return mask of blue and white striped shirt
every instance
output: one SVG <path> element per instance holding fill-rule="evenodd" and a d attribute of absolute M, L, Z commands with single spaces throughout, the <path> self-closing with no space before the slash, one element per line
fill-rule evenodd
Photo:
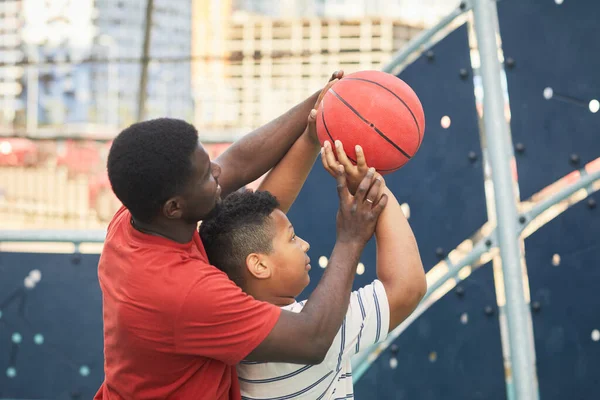
<path fill-rule="evenodd" d="M 389 305 L 383 284 L 376 279 L 373 283 L 351 293 L 350 304 L 342 325 L 323 362 L 318 365 L 305 365 L 278 363 L 242 362 L 237 366 L 242 396 L 242 400 L 268 400 L 313 399 L 324 400 L 353 399 L 353 390 L 351 364 L 351 357 L 369 346 L 384 340 L 388 334 L 389 322 Z M 294 312 L 300 312 L 306 302 L 301 301 L 282 308 Z"/>

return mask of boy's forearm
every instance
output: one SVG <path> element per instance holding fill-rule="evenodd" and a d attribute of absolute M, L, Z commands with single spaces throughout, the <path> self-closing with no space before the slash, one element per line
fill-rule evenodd
<path fill-rule="evenodd" d="M 397 199 L 389 189 L 385 187 L 385 192 L 388 196 L 388 203 L 381 216 L 376 229 L 375 235 L 377 247 L 377 275 L 379 280 L 384 281 L 390 281 L 395 279 L 400 272 L 404 269 L 404 264 L 411 266 L 419 264 L 420 258 L 415 237 Z M 402 260 L 406 261 L 403 265 L 399 265 L 398 260 Z"/>
<path fill-rule="evenodd" d="M 311 137 L 307 130 L 296 142 L 284 157 L 269 173 L 261 183 L 258 189 L 268 191 L 278 199 L 282 211 L 287 212 L 297 197 L 314 164 L 320 148 L 318 141 Z"/>
<path fill-rule="evenodd" d="M 377 245 L 377 264 L 376 271 L 378 279 L 382 282 L 386 290 L 391 312 L 390 324 L 393 328 L 414 309 L 426 291 L 426 284 L 425 275 L 416 240 L 409 224 L 395 196 L 386 188 L 385 190 L 388 196 L 388 203 L 379 220 L 375 234 Z"/>

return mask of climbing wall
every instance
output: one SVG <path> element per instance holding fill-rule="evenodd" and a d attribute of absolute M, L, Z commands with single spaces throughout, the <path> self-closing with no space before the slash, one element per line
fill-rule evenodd
<path fill-rule="evenodd" d="M 598 136 L 600 88 L 600 59 L 596 41 L 590 39 L 600 35 L 598 20 L 600 13 L 600 3 L 595 0 L 564 1 L 558 0 L 504 0 L 498 3 L 498 8 L 512 118 L 511 127 L 517 162 L 521 198 L 525 199 L 572 171 L 600 157 L 600 140 Z"/>
<path fill-rule="evenodd" d="M 594 39 L 600 35 L 600 26 L 597 21 L 600 14 L 600 3 L 594 0 L 566 1 L 506 0 L 498 3 L 500 25 L 505 56 L 505 64 L 512 116 L 511 126 L 514 142 L 522 198 L 528 198 L 553 182 L 597 159 L 600 155 L 600 138 L 598 134 L 600 99 L 600 59 Z M 600 221 L 596 194 L 568 210 L 526 240 L 525 247 L 530 282 L 540 395 L 544 399 L 597 399 L 600 386 L 597 377 L 600 373 L 600 322 L 597 311 L 600 307 L 597 288 L 600 283 Z"/>
<path fill-rule="evenodd" d="M 31 399 L 92 399 L 104 376 L 103 367 L 102 316 L 101 297 L 97 276 L 98 255 L 33 254 L 29 253 L 0 253 L 0 398 Z"/>
<path fill-rule="evenodd" d="M 425 400 L 464 399 L 501 400 L 506 398 L 498 316 L 492 271 L 489 264 L 476 271 L 458 287 L 436 303 L 408 328 L 377 360 L 355 386 L 355 399 L 392 399 L 403 400 L 416 399 Z"/>

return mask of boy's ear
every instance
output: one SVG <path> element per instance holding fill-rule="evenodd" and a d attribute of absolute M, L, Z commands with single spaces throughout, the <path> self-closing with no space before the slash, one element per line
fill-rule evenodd
<path fill-rule="evenodd" d="M 252 253 L 247 256 L 246 261 L 246 266 L 251 275 L 257 279 L 267 279 L 271 276 L 272 272 L 269 266 L 269 262 L 266 256 L 256 253 Z"/>

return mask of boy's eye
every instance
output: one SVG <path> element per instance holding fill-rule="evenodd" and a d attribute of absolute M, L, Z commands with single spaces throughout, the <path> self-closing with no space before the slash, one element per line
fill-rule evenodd
<path fill-rule="evenodd" d="M 291 240 L 295 240 L 296 236 L 297 235 L 293 234 Z"/>

